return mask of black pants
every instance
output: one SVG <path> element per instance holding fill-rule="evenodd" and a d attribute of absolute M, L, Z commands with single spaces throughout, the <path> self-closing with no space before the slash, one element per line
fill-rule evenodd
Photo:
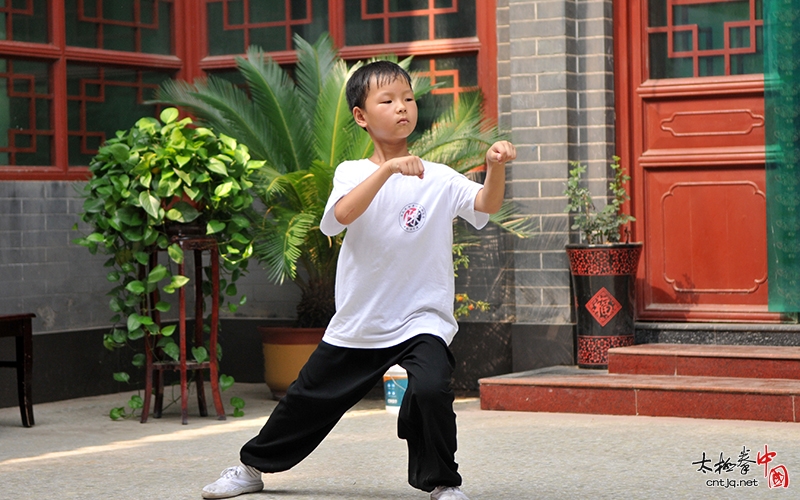
<path fill-rule="evenodd" d="M 454 360 L 450 350 L 441 339 L 432 335 L 419 335 L 399 345 L 383 349 L 358 349 L 335 347 L 324 342 L 319 345 L 257 436 L 244 445 L 240 454 L 241 462 L 267 473 L 288 470 L 309 455 L 323 440 L 347 410 L 357 403 L 380 382 L 387 369 L 397 363 L 408 371 L 408 387 L 398 415 L 398 436 L 407 441 L 409 453 L 409 482 L 413 487 L 430 492 L 437 486 L 460 486 L 461 480 L 454 458 L 456 447 L 456 418 L 452 406 L 454 399 L 451 383 Z"/>

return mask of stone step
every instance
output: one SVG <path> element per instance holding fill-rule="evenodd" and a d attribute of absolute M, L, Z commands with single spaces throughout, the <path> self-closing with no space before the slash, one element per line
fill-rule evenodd
<path fill-rule="evenodd" d="M 663 344 L 644 344 L 627 347 L 609 349 L 608 372 L 614 374 L 730 377 L 741 378 L 771 378 L 800 380 L 800 347 L 724 345 Z"/>
<path fill-rule="evenodd" d="M 768 378 L 616 374 L 603 370 L 587 370 L 574 367 L 560 366 L 481 379 L 480 384 L 481 408 L 488 410 L 496 410 L 683 417 L 717 419 L 797 422 L 800 417 L 800 380 Z"/>

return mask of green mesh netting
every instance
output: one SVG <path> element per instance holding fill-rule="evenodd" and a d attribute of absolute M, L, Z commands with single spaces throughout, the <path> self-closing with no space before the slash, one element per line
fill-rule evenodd
<path fill-rule="evenodd" d="M 764 0 L 765 77 L 766 141 L 767 234 L 768 250 L 769 310 L 777 312 L 800 312 L 800 57 L 800 0 Z"/>

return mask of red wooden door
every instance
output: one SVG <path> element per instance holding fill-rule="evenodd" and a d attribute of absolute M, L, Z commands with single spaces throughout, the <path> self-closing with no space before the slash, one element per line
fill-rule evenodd
<path fill-rule="evenodd" d="M 640 320 L 707 321 L 778 321 L 778 316 L 767 312 L 767 282 L 765 156 L 761 0 L 615 0 L 616 87 L 618 150 L 632 173 L 632 213 L 637 219 L 633 231 L 636 240 L 645 242 L 638 278 L 637 311 Z"/>

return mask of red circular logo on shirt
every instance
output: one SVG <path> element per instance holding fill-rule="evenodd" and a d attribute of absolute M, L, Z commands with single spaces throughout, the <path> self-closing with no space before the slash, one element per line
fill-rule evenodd
<path fill-rule="evenodd" d="M 426 214 L 424 207 L 416 203 L 412 203 L 407 205 L 401 210 L 399 222 L 404 231 L 409 232 L 414 232 L 420 229 L 424 225 Z"/>

